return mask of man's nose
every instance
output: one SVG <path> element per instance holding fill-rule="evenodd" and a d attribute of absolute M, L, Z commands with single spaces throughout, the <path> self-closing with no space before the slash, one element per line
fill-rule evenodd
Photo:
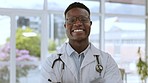
<path fill-rule="evenodd" d="M 78 25 L 83 23 L 81 21 L 79 18 L 78 18 L 77 18 L 74 24 Z"/>

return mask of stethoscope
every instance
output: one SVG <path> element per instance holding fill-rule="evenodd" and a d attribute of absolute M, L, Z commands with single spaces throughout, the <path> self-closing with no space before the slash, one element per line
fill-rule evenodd
<path fill-rule="evenodd" d="M 52 69 L 57 61 L 61 61 L 62 63 L 62 69 L 64 70 L 65 63 L 64 65 L 64 63 L 60 57 L 62 54 L 57 54 L 58 56 L 58 58 L 53 61 L 52 67 Z M 52 82 L 52 80 L 50 79 L 48 79 L 49 82 L 56 83 L 62 83 L 60 82 Z"/>
<path fill-rule="evenodd" d="M 64 69 L 65 64 L 64 63 L 60 57 L 62 54 L 58 54 L 58 58 L 53 61 L 52 67 L 52 69 L 57 61 L 61 61 L 62 63 L 62 69 Z"/>
<path fill-rule="evenodd" d="M 93 55 L 95 56 L 97 61 L 96 70 L 98 73 L 99 71 L 100 75 L 103 69 L 103 67 L 100 63 L 99 59 L 99 55 Z"/>
<path fill-rule="evenodd" d="M 100 74 L 100 76 L 103 69 L 103 66 L 100 64 L 99 59 L 99 55 L 94 55 L 94 57 L 96 57 L 97 64 L 95 68 L 97 72 L 101 73 Z M 64 63 L 60 57 L 62 54 L 58 54 L 58 58 L 53 61 L 52 67 L 52 69 L 57 61 L 61 61 L 62 63 L 62 69 L 64 70 L 65 63 L 64 65 Z M 52 82 L 49 78 L 48 81 Z M 60 82 L 55 82 L 58 83 L 62 83 Z"/>

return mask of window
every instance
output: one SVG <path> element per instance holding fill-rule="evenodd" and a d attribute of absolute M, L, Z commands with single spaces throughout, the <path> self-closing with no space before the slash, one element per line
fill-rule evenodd
<path fill-rule="evenodd" d="M 11 8 L 24 9 L 43 9 L 43 0 L 1 0 L 0 3 L 0 8 Z"/>
<path fill-rule="evenodd" d="M 26 83 L 31 83 L 32 81 L 37 83 L 38 82 L 39 82 L 40 75 L 38 74 L 39 70 L 39 66 L 40 60 L 39 62 L 40 58 L 40 47 L 41 49 L 40 38 L 41 40 L 40 35 L 41 31 L 40 30 L 41 25 L 41 21 L 40 17 L 32 16 L 16 16 L 17 25 L 16 36 L 16 81 L 20 82 L 21 83 L 25 82 Z M 37 79 L 35 80 L 32 79 Z"/>
<path fill-rule="evenodd" d="M 136 68 L 137 62 L 139 57 L 137 52 L 139 47 L 140 47 L 142 52 L 142 57 L 145 57 L 145 53 L 144 55 L 145 49 L 145 32 L 146 28 L 145 21 L 145 5 L 143 4 L 132 4 L 132 2 L 130 3 L 122 3 L 106 2 L 105 5 L 106 12 L 105 29 L 105 51 L 111 54 L 115 60 L 118 64 L 119 67 L 125 69 L 125 71 L 127 74 L 127 81 L 130 83 L 136 83 L 140 82 L 139 77 L 137 71 L 137 66 Z M 114 1 L 119 1 L 117 0 L 116 0 Z"/>
<path fill-rule="evenodd" d="M 9 16 L 1 15 L 0 16 L 0 30 L 1 28 L 0 33 L 0 79 L 1 77 L 0 82 L 10 83 L 9 82 L 10 79 L 9 78 L 10 70 L 9 72 L 9 67 L 10 63 L 9 65 L 10 57 L 10 42 L 8 42 L 8 38 L 10 38 L 10 17 Z"/>

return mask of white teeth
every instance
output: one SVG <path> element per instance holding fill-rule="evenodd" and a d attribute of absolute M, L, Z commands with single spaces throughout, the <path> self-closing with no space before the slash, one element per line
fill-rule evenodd
<path fill-rule="evenodd" d="M 78 29 L 80 30 L 74 30 L 74 32 L 80 32 L 84 30 L 82 30 Z"/>

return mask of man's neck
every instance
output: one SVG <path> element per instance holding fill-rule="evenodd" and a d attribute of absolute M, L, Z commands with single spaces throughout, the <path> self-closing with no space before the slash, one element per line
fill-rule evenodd
<path fill-rule="evenodd" d="M 88 41 L 82 42 L 75 42 L 69 41 L 69 43 L 74 50 L 78 53 L 80 53 L 86 49 L 88 47 L 89 43 Z"/>

